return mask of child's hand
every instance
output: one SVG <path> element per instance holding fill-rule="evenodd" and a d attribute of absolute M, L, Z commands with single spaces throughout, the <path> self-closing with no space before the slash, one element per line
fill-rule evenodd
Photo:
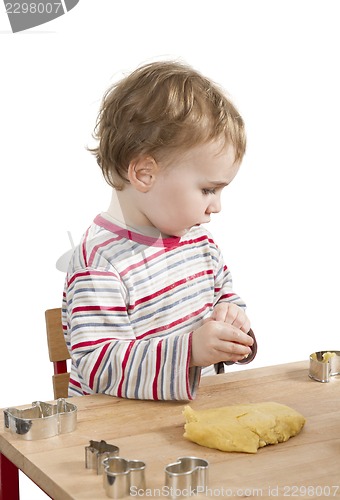
<path fill-rule="evenodd" d="M 216 305 L 211 316 L 207 319 L 210 320 L 221 321 L 233 325 L 241 330 L 245 333 L 248 333 L 250 329 L 250 321 L 247 316 L 243 309 L 235 304 L 226 302 L 223 302 Z"/>
<path fill-rule="evenodd" d="M 253 339 L 243 331 L 246 327 L 247 323 L 242 321 L 242 330 L 235 325 L 219 320 L 214 320 L 210 317 L 203 325 L 193 332 L 192 339 L 190 366 L 199 366 L 203 367 L 223 361 L 240 361 L 251 353 L 250 345 L 253 346 Z M 234 317 L 230 316 L 229 320 Z M 237 315 L 234 321 L 237 319 Z"/>

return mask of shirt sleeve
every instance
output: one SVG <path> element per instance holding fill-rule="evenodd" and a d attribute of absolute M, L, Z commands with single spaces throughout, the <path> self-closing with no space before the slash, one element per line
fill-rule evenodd
<path fill-rule="evenodd" d="M 218 247 L 215 247 L 216 262 L 215 283 L 215 295 L 214 306 L 221 302 L 230 302 L 234 303 L 240 307 L 245 309 L 246 305 L 242 298 L 238 294 L 234 292 L 233 287 L 232 277 L 230 272 L 227 266 L 224 262 L 221 252 Z"/>
<path fill-rule="evenodd" d="M 192 333 L 158 336 L 143 335 L 142 338 L 137 338 L 130 320 L 127 308 L 127 290 L 117 273 L 106 270 L 88 268 L 77 272 L 67 279 L 64 296 L 63 319 L 66 342 L 72 358 L 71 380 L 73 375 L 82 393 L 103 393 L 124 398 L 162 400 L 192 400 L 195 396 L 200 377 L 200 368 L 189 367 Z"/>

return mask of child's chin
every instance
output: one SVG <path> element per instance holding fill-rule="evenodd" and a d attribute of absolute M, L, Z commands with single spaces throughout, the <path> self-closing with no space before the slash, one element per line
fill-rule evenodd
<path fill-rule="evenodd" d="M 162 233 L 164 236 L 164 234 L 168 234 L 169 237 L 175 237 L 179 238 L 185 235 L 192 229 L 195 227 L 200 226 L 200 224 L 196 224 L 188 228 L 179 229 L 177 230 L 173 230 L 170 235 L 170 233 Z"/>
<path fill-rule="evenodd" d="M 187 234 L 191 229 L 192 228 L 186 228 L 180 231 L 178 231 L 177 237 L 181 237 Z"/>
<path fill-rule="evenodd" d="M 170 235 L 173 237 L 175 237 L 179 238 L 185 235 L 190 229 L 186 229 L 188 228 L 184 229 L 173 232 L 174 233 Z"/>

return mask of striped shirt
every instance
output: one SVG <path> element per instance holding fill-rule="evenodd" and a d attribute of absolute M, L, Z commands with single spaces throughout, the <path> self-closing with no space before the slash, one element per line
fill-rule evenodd
<path fill-rule="evenodd" d="M 214 306 L 221 301 L 232 301 L 243 308 L 244 302 L 233 292 L 231 276 L 223 261 L 220 251 L 207 230 L 201 226 L 194 226 L 184 237 L 152 238 L 118 225 L 104 213 L 97 216 L 76 248 L 67 273 L 63 298 L 63 326 L 66 342 L 72 359 L 69 396 L 97 393 L 103 393 L 120 397 L 139 399 L 168 400 L 192 400 L 195 396 L 201 374 L 201 367 L 189 367 L 192 333 L 212 311 Z"/>

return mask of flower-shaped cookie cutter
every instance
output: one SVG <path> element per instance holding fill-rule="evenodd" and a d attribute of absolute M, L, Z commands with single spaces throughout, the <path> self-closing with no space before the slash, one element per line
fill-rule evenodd
<path fill-rule="evenodd" d="M 105 440 L 97 441 L 90 440 L 90 444 L 85 447 L 85 467 L 88 469 L 95 469 L 98 475 L 103 472 L 103 466 L 102 461 L 106 458 L 119 455 L 119 449 L 116 445 L 108 444 Z"/>
<path fill-rule="evenodd" d="M 208 481 L 208 461 L 200 458 L 187 456 L 178 458 L 176 462 L 169 464 L 165 469 L 165 484 L 173 499 L 179 496 L 190 496 L 188 495 L 203 493 L 207 487 Z"/>
<path fill-rule="evenodd" d="M 146 463 L 139 460 L 129 460 L 119 457 L 110 457 L 103 460 L 103 485 L 107 496 L 116 499 L 128 496 L 131 492 L 133 487 L 133 492 L 140 492 L 145 489 L 145 471 Z"/>
<path fill-rule="evenodd" d="M 75 429 L 77 420 L 77 407 L 73 404 L 68 402 L 63 398 L 59 398 L 54 404 L 38 401 L 33 402 L 31 407 L 20 409 L 13 407 L 7 408 L 3 410 L 4 414 L 4 423 L 5 429 L 10 431 L 25 440 L 31 440 L 48 438 L 56 435 L 71 432 Z"/>
<path fill-rule="evenodd" d="M 309 377 L 319 382 L 330 382 L 330 377 L 335 376 L 340 374 L 340 351 L 319 351 L 311 354 L 310 356 Z"/>

